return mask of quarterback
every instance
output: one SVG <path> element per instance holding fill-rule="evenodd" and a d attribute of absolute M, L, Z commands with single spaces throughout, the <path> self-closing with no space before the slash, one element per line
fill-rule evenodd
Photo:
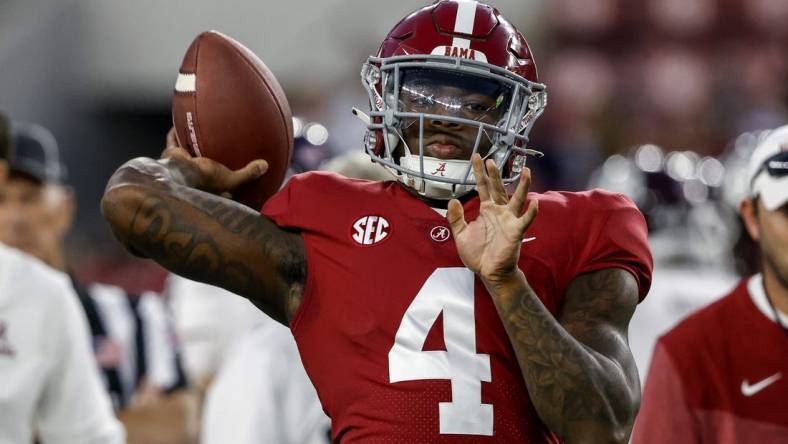
<path fill-rule="evenodd" d="M 330 173 L 307 173 L 295 176 L 257 212 L 219 195 L 266 172 L 263 159 L 234 172 L 205 158 L 195 159 L 171 143 L 159 160 L 141 158 L 128 161 L 110 178 L 101 207 L 116 236 L 130 251 L 155 260 L 179 275 L 223 287 L 247 298 L 267 314 L 291 328 L 307 372 L 331 421 L 334 442 L 449 443 L 472 442 L 627 442 L 640 400 L 638 376 L 627 342 L 627 326 L 637 304 L 648 292 L 652 266 L 644 218 L 626 197 L 601 191 L 528 193 L 530 174 L 525 157 L 541 154 L 527 148 L 528 132 L 546 104 L 546 88 L 538 82 L 536 66 L 524 37 L 493 7 L 471 0 L 441 0 L 408 15 L 385 38 L 378 53 L 363 64 L 361 80 L 370 97 L 370 113 L 353 110 L 367 125 L 366 151 L 374 161 L 388 168 L 397 180 L 380 182 L 352 180 Z"/>

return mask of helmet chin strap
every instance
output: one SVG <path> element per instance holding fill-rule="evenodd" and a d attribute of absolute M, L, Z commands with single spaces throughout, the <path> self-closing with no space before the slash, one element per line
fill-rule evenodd
<path fill-rule="evenodd" d="M 462 185 L 430 180 L 429 176 L 461 180 L 465 179 L 469 164 L 469 160 L 443 159 L 425 156 L 423 158 L 424 178 L 406 173 L 402 175 L 405 184 L 411 187 L 424 196 L 435 199 L 451 199 L 460 197 L 476 188 L 472 185 Z M 421 157 L 410 154 L 406 155 L 399 158 L 399 163 L 403 168 L 414 171 L 421 171 Z"/>

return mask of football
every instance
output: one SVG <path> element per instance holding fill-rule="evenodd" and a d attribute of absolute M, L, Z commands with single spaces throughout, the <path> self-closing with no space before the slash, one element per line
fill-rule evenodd
<path fill-rule="evenodd" d="M 172 105 L 172 117 L 179 145 L 187 149 L 195 156 L 204 156 L 235 170 L 243 167 L 254 159 L 264 159 L 269 163 L 268 171 L 257 181 L 245 184 L 233 192 L 233 199 L 258 210 L 267 199 L 279 189 L 287 172 L 293 149 L 293 132 L 291 111 L 284 92 L 274 75 L 254 53 L 232 38 L 215 31 L 202 32 L 195 38 L 186 52 L 177 77 Z"/>

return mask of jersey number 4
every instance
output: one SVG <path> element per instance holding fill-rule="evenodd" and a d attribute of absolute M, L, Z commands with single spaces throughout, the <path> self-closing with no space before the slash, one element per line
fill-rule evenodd
<path fill-rule="evenodd" d="M 388 355 L 389 367 L 389 377 L 391 383 L 432 379 L 445 379 L 451 381 L 452 402 L 439 402 L 439 425 L 441 434 L 463 434 L 492 436 L 493 432 L 493 405 L 481 403 L 481 381 L 491 382 L 490 355 L 476 353 L 476 338 L 474 310 L 474 274 L 466 268 L 439 268 L 432 273 L 406 311 L 395 337 L 395 342 Z M 443 313 L 443 331 L 446 351 L 422 351 L 429 331 L 441 313 Z"/>

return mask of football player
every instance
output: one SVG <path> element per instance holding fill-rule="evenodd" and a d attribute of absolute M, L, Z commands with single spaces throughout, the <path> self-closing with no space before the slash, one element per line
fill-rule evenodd
<path fill-rule="evenodd" d="M 640 398 L 638 377 L 626 337 L 629 319 L 650 286 L 651 261 L 644 218 L 628 198 L 605 192 L 528 194 L 530 171 L 524 166 L 530 129 L 546 104 L 545 86 L 538 82 L 535 63 L 524 37 L 494 8 L 472 0 L 442 0 L 406 16 L 386 37 L 377 55 L 365 62 L 361 78 L 370 98 L 370 115 L 354 110 L 367 124 L 366 150 L 373 160 L 390 169 L 398 181 L 378 182 L 355 181 L 322 172 L 297 175 L 263 206 L 262 214 L 217 195 L 264 174 L 266 163 L 258 160 L 235 172 L 205 158 L 190 158 L 185 150 L 170 145 L 160 160 L 140 158 L 126 163 L 110 178 L 101 207 L 116 236 L 134 253 L 154 259 L 177 274 L 226 288 L 249 299 L 264 311 L 292 329 L 306 370 L 332 423 L 332 439 L 337 442 L 627 442 Z M 511 196 L 505 186 L 517 185 Z"/>

